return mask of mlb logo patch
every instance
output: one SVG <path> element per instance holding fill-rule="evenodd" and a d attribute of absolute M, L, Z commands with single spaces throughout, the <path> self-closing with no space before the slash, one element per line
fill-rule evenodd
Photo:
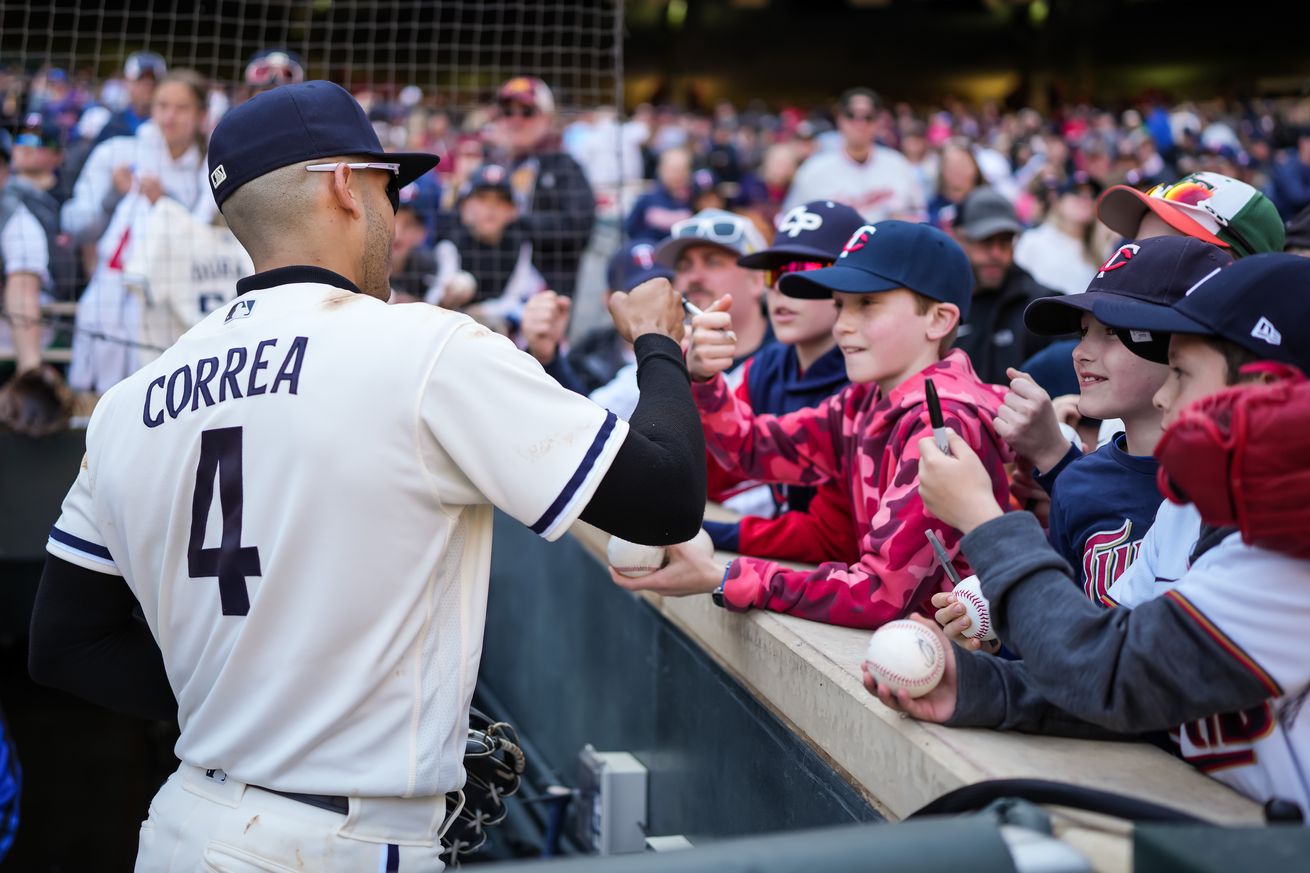
<path fill-rule="evenodd" d="M 243 300 L 238 300 L 233 305 L 224 319 L 224 325 L 234 320 L 248 317 L 252 315 L 255 301 Z"/>
<path fill-rule="evenodd" d="M 220 164 L 211 172 L 210 176 L 211 186 L 216 189 L 226 180 L 227 176 L 224 166 Z"/>

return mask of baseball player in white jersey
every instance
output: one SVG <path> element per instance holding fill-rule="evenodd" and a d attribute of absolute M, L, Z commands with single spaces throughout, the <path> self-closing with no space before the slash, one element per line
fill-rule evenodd
<path fill-rule="evenodd" d="M 617 298 L 611 309 L 642 363 L 643 403 L 629 425 L 551 380 L 533 359 L 465 316 L 427 305 L 387 306 L 390 241 L 398 188 L 437 163 L 434 155 L 384 153 L 361 108 L 345 89 L 319 80 L 263 92 L 225 116 L 212 137 L 209 156 L 213 196 L 258 270 L 238 283 L 239 298 L 206 317 L 165 353 L 104 395 L 89 424 L 85 460 L 54 527 L 32 627 L 32 675 L 123 711 L 179 720 L 179 769 L 160 790 L 142 827 L 137 871 L 229 870 L 438 871 L 447 793 L 460 789 L 468 713 L 479 663 L 489 570 L 493 505 L 554 540 L 580 516 L 628 539 L 665 544 L 689 539 L 699 527 L 704 491 L 703 443 L 677 341 L 682 329 L 681 299 L 660 279 Z"/>
<path fill-rule="evenodd" d="M 250 257 L 226 226 L 200 221 L 173 199 L 162 198 L 151 209 L 141 241 L 134 247 L 124 268 L 124 281 L 128 291 L 141 296 L 140 323 L 135 333 L 138 360 L 143 364 L 155 358 L 207 315 L 235 299 L 237 280 L 255 272 Z"/>

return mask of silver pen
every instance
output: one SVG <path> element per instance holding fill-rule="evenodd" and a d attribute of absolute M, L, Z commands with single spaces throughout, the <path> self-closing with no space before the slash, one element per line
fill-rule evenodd
<path fill-rule="evenodd" d="M 961 579 L 954 567 L 944 547 L 932 529 L 925 530 L 925 535 L 949 579 L 951 580 L 953 587 L 960 585 Z"/>

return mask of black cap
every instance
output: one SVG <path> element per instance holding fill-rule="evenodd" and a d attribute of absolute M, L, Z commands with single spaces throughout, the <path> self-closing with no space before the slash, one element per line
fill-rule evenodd
<path fill-rule="evenodd" d="M 472 194 L 479 191 L 494 191 L 501 194 L 508 199 L 513 200 L 513 193 L 509 178 L 509 172 L 503 167 L 496 164 L 482 164 L 474 170 L 460 190 L 459 197 L 461 201 Z"/>
<path fill-rule="evenodd" d="M 1083 293 L 1047 297 L 1034 300 L 1024 312 L 1024 324 L 1032 333 L 1040 335 L 1062 335 L 1078 332 L 1082 313 L 1094 313 L 1096 303 L 1106 301 L 1122 301 L 1129 306 L 1169 306 L 1184 297 L 1188 290 L 1213 273 L 1232 263 L 1232 258 L 1216 246 L 1188 237 L 1159 237 L 1121 245 L 1102 266 Z M 1142 337 L 1141 342 L 1151 341 L 1152 337 Z"/>
<path fill-rule="evenodd" d="M 1117 300 L 1098 304 L 1092 309 L 1098 320 L 1117 329 L 1140 330 L 1163 334 L 1186 334 L 1227 339 L 1266 360 L 1288 363 L 1310 373 L 1310 259 L 1283 253 L 1266 253 L 1244 257 L 1199 283 L 1173 306 L 1128 306 Z M 1165 363 L 1153 344 L 1145 348 L 1124 341 L 1136 354 Z"/>
<path fill-rule="evenodd" d="M 617 251 L 610 260 L 607 272 L 609 290 L 628 292 L 649 279 L 660 277 L 670 279 L 674 278 L 674 271 L 655 262 L 655 244 L 648 241 L 636 241 L 629 243 Z"/>
<path fill-rule="evenodd" d="M 1310 249 L 1310 206 L 1308 206 L 1286 223 L 1286 235 L 1284 245 L 1284 250 L 1297 249 Z"/>
<path fill-rule="evenodd" d="M 1006 197 L 991 187 L 979 187 L 969 193 L 957 208 L 953 224 L 959 234 L 969 240 L 980 241 L 1001 233 L 1018 233 L 1024 230 L 1024 225 L 1019 219 L 1014 206 Z"/>
<path fill-rule="evenodd" d="M 857 293 L 878 293 L 904 288 L 934 300 L 954 304 L 959 308 L 961 321 L 967 317 L 971 303 L 974 279 L 968 258 L 958 244 L 942 231 L 929 225 L 889 219 L 872 225 L 863 225 L 849 238 L 833 267 L 785 275 L 779 281 L 779 291 L 788 296 L 803 298 L 825 298 L 834 292 Z"/>
<path fill-rule="evenodd" d="M 779 219 L 773 245 L 761 251 L 738 258 L 738 266 L 761 270 L 778 267 L 791 262 L 809 260 L 835 261 L 841 253 L 846 242 L 865 222 L 860 213 L 849 206 L 828 200 L 817 200 L 792 208 Z"/>
<path fill-rule="evenodd" d="M 361 106 L 347 90 L 331 82 L 319 80 L 279 87 L 259 94 L 224 115 L 211 136 L 208 154 L 211 189 L 219 207 L 239 187 L 276 169 L 297 163 L 335 156 L 357 156 L 379 162 L 400 164 L 398 183 L 401 188 L 438 165 L 438 156 L 424 153 L 386 153 Z"/>

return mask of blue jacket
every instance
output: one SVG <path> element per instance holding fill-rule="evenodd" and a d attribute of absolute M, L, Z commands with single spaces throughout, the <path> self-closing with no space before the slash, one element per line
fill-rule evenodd
<path fill-rule="evenodd" d="M 647 218 L 649 210 L 657 209 L 684 211 L 689 218 L 694 212 L 690 199 L 684 200 L 673 197 L 663 185 L 657 185 L 655 189 L 639 197 L 625 221 L 625 233 L 630 241 L 660 241 L 669 235 L 668 227 L 657 227 L 650 224 Z"/>

